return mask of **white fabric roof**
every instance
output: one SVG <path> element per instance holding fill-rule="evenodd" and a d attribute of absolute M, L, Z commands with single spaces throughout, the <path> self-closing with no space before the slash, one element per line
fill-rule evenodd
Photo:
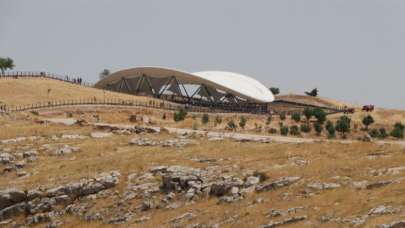
<path fill-rule="evenodd" d="M 211 87 L 227 92 L 254 102 L 270 102 L 274 101 L 274 97 L 270 90 L 256 80 L 250 77 L 236 73 L 221 71 L 205 71 L 193 73 L 182 71 L 157 67 L 137 67 L 116 72 L 102 79 L 96 83 L 95 87 L 100 88 L 105 88 L 110 83 L 121 80 L 123 78 L 131 78 L 138 77 L 144 74 L 153 77 L 162 78 L 174 76 L 186 83 L 195 84 L 205 84 Z"/>

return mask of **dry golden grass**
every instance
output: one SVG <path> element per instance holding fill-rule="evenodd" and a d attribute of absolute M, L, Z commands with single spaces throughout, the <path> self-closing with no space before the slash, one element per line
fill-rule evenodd
<path fill-rule="evenodd" d="M 38 186 L 52 186 L 77 180 L 83 177 L 91 177 L 100 172 L 118 170 L 121 174 L 121 182 L 115 189 L 121 192 L 125 191 L 128 174 L 144 171 L 155 165 L 179 165 L 195 167 L 205 167 L 209 164 L 193 162 L 193 158 L 225 159 L 217 164 L 224 166 L 237 166 L 241 171 L 256 170 L 265 172 L 271 180 L 286 176 L 300 176 L 303 180 L 295 185 L 279 190 L 257 194 L 253 193 L 241 202 L 232 204 L 218 204 L 215 198 L 199 200 L 192 204 L 186 205 L 174 210 L 160 209 L 136 214 L 136 218 L 146 215 L 153 219 L 141 224 L 131 224 L 135 227 L 146 227 L 169 226 L 168 221 L 187 212 L 193 212 L 198 217 L 184 224 L 205 223 L 218 223 L 234 216 L 238 217 L 235 223 L 228 223 L 223 227 L 256 227 L 269 221 L 264 215 L 272 208 L 283 210 L 293 207 L 303 206 L 307 208 L 310 224 L 303 222 L 299 226 L 310 227 L 316 226 L 321 215 L 333 214 L 338 217 L 366 214 L 370 208 L 380 205 L 401 206 L 405 201 L 405 197 L 402 193 L 405 189 L 405 183 L 394 184 L 374 190 L 356 190 L 348 186 L 333 190 L 323 191 L 311 197 L 305 196 L 303 192 L 306 183 L 313 181 L 336 182 L 333 178 L 337 176 L 349 177 L 354 181 L 367 180 L 372 181 L 397 178 L 404 175 L 384 177 L 373 177 L 367 174 L 370 169 L 386 168 L 401 166 L 405 163 L 404 150 L 397 146 L 380 146 L 370 143 L 355 143 L 346 145 L 338 143 L 299 144 L 272 144 L 240 143 L 228 141 L 214 142 L 196 138 L 197 144 L 188 146 L 181 149 L 175 148 L 147 147 L 129 146 L 128 142 L 132 137 L 165 138 L 173 138 L 173 135 L 161 134 L 159 135 L 125 136 L 116 136 L 104 139 L 66 140 L 57 142 L 80 146 L 81 152 L 62 157 L 51 156 L 41 152 L 39 160 L 29 164 L 25 171 L 35 174 L 28 178 L 15 178 L 15 173 L 8 173 L 0 176 L 0 187 L 17 187 L 29 189 Z M 90 133 L 91 128 L 33 125 L 32 128 L 45 135 L 59 134 L 63 132 L 86 134 Z M 14 135 L 31 135 L 32 131 L 27 122 L 16 121 L 12 122 L 4 121 L 8 124 L 7 131 L 14 128 Z M 68 216 L 63 219 L 67 227 L 111 227 L 98 223 L 84 223 L 75 217 Z M 369 220 L 368 225 L 379 224 L 405 217 L 399 214 L 374 217 Z M 308 161 L 308 165 L 300 166 L 294 165 L 290 159 L 294 157 L 299 157 Z M 368 153 L 383 152 L 389 156 L 373 160 L 367 158 Z M 109 206 L 115 202 L 99 201 L 95 207 Z M 259 196 L 266 201 L 261 204 L 251 204 Z M 333 223 L 326 223 L 327 227 L 340 227 Z M 48 141 L 34 144 L 37 148 Z M 288 193 L 288 199 L 283 199 L 284 193 Z M 140 203 L 134 200 L 134 204 Z"/>
<path fill-rule="evenodd" d="M 26 79 L 0 79 L 0 102 L 11 106 L 44 102 L 52 101 L 71 100 L 97 99 L 98 100 L 111 99 L 134 100 L 140 100 L 147 101 L 151 99 L 149 98 L 136 96 L 120 93 L 105 91 L 97 89 L 64 82 L 48 79 L 24 78 Z"/>

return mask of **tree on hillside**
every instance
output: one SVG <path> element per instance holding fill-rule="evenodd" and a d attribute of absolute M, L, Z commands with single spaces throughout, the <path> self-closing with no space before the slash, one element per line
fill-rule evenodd
<path fill-rule="evenodd" d="M 366 130 L 368 130 L 369 126 L 370 125 L 374 123 L 374 120 L 372 116 L 371 115 L 367 115 L 367 116 L 363 118 L 362 122 L 364 125 Z"/>
<path fill-rule="evenodd" d="M 346 138 L 346 133 L 350 132 L 351 128 L 351 119 L 349 117 L 345 116 L 341 116 L 339 120 L 337 120 L 336 125 L 335 127 L 336 131 L 340 132 L 343 138 Z"/>
<path fill-rule="evenodd" d="M 314 109 L 313 109 L 312 113 L 313 115 L 321 125 L 322 124 L 326 121 L 326 114 L 324 110 L 320 108 L 316 108 Z"/>
<path fill-rule="evenodd" d="M 108 69 L 104 69 L 101 73 L 100 71 L 99 78 L 102 79 L 108 76 L 109 74 L 110 76 L 110 71 Z"/>
<path fill-rule="evenodd" d="M 4 73 L 7 69 L 11 69 L 10 70 L 14 68 L 15 67 L 14 62 L 11 58 L 7 57 L 8 58 L 4 58 L 0 57 L 0 70 L 3 75 Z"/>
<path fill-rule="evenodd" d="M 318 96 L 318 90 L 319 89 L 315 88 L 309 92 L 305 92 L 306 95 L 315 97 Z"/>
<path fill-rule="evenodd" d="M 313 109 L 306 107 L 308 108 L 305 108 L 303 112 L 305 117 L 306 117 L 307 122 L 309 122 L 314 113 L 313 110 Z"/>
<path fill-rule="evenodd" d="M 272 87 L 268 89 L 273 93 L 271 94 L 276 95 L 280 94 L 280 89 L 276 87 Z"/>

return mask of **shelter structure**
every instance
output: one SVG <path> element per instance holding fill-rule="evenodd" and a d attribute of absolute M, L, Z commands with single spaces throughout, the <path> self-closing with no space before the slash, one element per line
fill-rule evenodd
<path fill-rule="evenodd" d="M 155 67 L 137 67 L 116 72 L 107 76 L 96 83 L 95 87 L 97 88 L 137 95 L 150 96 L 188 105 L 209 107 L 226 111 L 236 111 L 258 113 L 262 113 L 267 112 L 267 104 L 274 101 L 274 97 L 270 90 L 256 80 L 250 77 L 236 73 L 220 71 L 205 71 L 193 73 L 165 68 Z"/>

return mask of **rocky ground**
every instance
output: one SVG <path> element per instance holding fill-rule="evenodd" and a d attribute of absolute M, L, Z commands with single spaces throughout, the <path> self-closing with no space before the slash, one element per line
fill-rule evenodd
<path fill-rule="evenodd" d="M 0 145 L 0 227 L 38 226 L 42 227 L 113 226 L 117 225 L 139 227 L 280 227 L 405 227 L 405 149 L 402 144 L 348 141 L 330 141 L 299 138 L 267 137 L 242 134 L 223 133 L 156 127 L 142 123 L 130 125 L 64 121 L 60 119 L 31 122 L 32 128 L 20 120 L 4 120 L 2 130 L 12 132 L 9 137 L 1 137 Z"/>

